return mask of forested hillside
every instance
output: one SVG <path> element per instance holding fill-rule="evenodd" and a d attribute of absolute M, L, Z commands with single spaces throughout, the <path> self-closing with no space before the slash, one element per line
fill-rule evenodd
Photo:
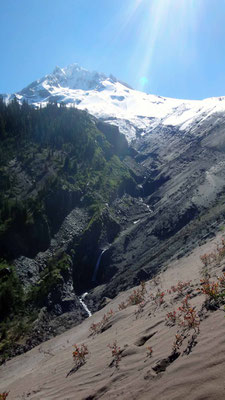
<path fill-rule="evenodd" d="M 23 256 L 34 258 L 39 251 L 44 251 L 50 246 L 51 240 L 70 211 L 76 207 L 86 212 L 86 233 L 92 225 L 100 220 L 103 207 L 128 188 L 134 190 L 134 182 L 127 168 L 121 160 L 128 152 L 127 142 L 119 133 L 118 128 L 109 127 L 99 122 L 84 111 L 51 104 L 44 108 L 35 109 L 25 103 L 21 105 L 15 100 L 7 105 L 0 99 L 0 259 L 0 332 L 1 344 L 0 351 L 5 348 L 28 329 L 37 316 L 38 310 L 49 304 L 47 298 L 51 291 L 71 279 L 71 257 L 59 248 L 57 254 L 49 258 L 45 264 L 39 267 L 40 276 L 33 276 L 34 285 L 29 284 L 29 278 L 25 286 L 18 277 L 18 271 L 14 267 L 14 259 Z"/>

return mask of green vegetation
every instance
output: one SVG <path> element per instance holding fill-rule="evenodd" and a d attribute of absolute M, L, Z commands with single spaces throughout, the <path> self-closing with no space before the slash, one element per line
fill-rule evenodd
<path fill-rule="evenodd" d="M 50 240 L 51 235 L 56 231 L 66 214 L 77 204 L 88 208 L 91 217 L 95 214 L 99 215 L 105 203 L 109 203 L 120 193 L 132 187 L 134 183 L 127 168 L 122 161 L 122 157 L 125 153 L 124 139 L 115 129 L 114 135 L 110 134 L 106 135 L 98 129 L 94 118 L 83 111 L 54 104 L 49 104 L 46 108 L 35 109 L 24 103 L 20 106 L 16 100 L 7 105 L 0 99 L 0 226 L 0 250 L 2 255 L 8 259 L 22 254 L 27 255 L 33 255 L 47 246 Z M 121 153 L 118 145 L 119 141 L 123 144 Z M 105 129 L 106 125 L 100 124 Z M 17 243 L 14 247 L 12 242 Z"/>
<path fill-rule="evenodd" d="M 47 266 L 41 274 L 41 278 L 37 285 L 31 288 L 27 295 L 27 299 L 28 303 L 33 305 L 34 309 L 35 308 L 43 307 L 46 303 L 46 299 L 51 290 L 57 286 L 63 283 L 63 275 L 68 271 L 71 264 L 71 260 L 69 256 L 64 253 L 64 254 L 56 256 L 50 259 Z"/>
<path fill-rule="evenodd" d="M 22 338 L 26 333 L 31 325 L 31 321 L 34 320 L 34 313 L 29 314 L 28 310 L 26 310 L 26 298 L 21 284 L 17 276 L 15 269 L 5 261 L 1 260 L 0 263 L 0 355 L 1 353 L 0 361 L 4 361 L 8 356 L 12 347 L 15 346 L 15 341 Z"/>
<path fill-rule="evenodd" d="M 12 349 L 15 348 L 16 344 L 24 344 L 27 336 L 31 330 L 34 322 L 38 315 L 39 310 L 44 306 L 47 306 L 46 300 L 49 293 L 59 285 L 63 283 L 63 276 L 66 276 L 71 264 L 71 259 L 67 254 L 63 253 L 59 254 L 49 260 L 48 264 L 41 274 L 41 278 L 37 285 L 33 286 L 25 293 L 13 267 L 8 265 L 5 261 L 1 261 L 0 266 L 0 346 L 0 362 L 9 356 Z"/>
<path fill-rule="evenodd" d="M 23 290 L 21 284 L 18 279 L 13 267 L 8 265 L 5 261 L 0 261 L 0 322 L 4 321 L 7 316 L 9 318 L 11 314 L 17 313 L 21 310 L 23 302 Z"/>
<path fill-rule="evenodd" d="M 0 353 L 6 356 L 12 347 L 31 329 L 40 309 L 46 305 L 47 296 L 52 289 L 62 285 L 71 264 L 70 256 L 61 253 L 50 260 L 41 275 L 38 283 L 25 292 L 12 265 L 12 260 L 21 255 L 32 257 L 49 246 L 51 238 L 58 229 L 66 215 L 76 206 L 87 208 L 90 219 L 87 231 L 92 229 L 93 224 L 101 225 L 101 215 L 106 203 L 110 203 L 116 196 L 135 186 L 129 171 L 123 162 L 127 149 L 126 141 L 116 128 L 100 123 L 86 112 L 56 104 L 49 104 L 44 108 L 35 109 L 24 102 L 21 106 L 16 99 L 6 105 L 0 97 L 0 253 L 4 260 L 0 262 Z"/>

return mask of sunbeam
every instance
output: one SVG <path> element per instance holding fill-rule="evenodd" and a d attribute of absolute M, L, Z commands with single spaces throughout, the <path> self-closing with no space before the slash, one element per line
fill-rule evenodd
<path fill-rule="evenodd" d="M 136 49 L 133 57 L 140 57 L 140 67 L 138 72 L 139 78 L 139 88 L 143 89 L 149 83 L 154 61 L 155 52 L 161 47 L 165 46 L 164 52 L 165 56 L 164 62 L 169 51 L 175 53 L 177 57 L 183 56 L 188 48 L 192 47 L 192 56 L 194 56 L 195 35 L 200 12 L 202 4 L 202 0 L 135 0 L 127 13 L 124 24 L 121 28 L 123 31 L 130 24 L 138 12 L 141 20 L 140 27 L 137 37 Z"/>

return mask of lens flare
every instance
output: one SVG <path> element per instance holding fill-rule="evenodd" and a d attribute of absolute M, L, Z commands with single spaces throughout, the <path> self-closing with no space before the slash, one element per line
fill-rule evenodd
<path fill-rule="evenodd" d="M 149 81 L 147 77 L 144 76 L 140 78 L 140 84 L 143 89 L 146 85 L 147 85 Z"/>
<path fill-rule="evenodd" d="M 138 19 L 141 19 L 140 30 L 137 36 L 136 48 L 132 57 L 136 59 L 140 58 L 140 67 L 138 72 L 140 89 L 147 85 L 152 78 L 152 73 L 154 65 L 155 53 L 161 48 L 161 53 L 165 56 L 162 60 L 166 67 L 166 55 L 174 54 L 175 56 L 187 58 L 187 50 L 188 48 L 193 60 L 195 51 L 195 37 L 203 2 L 205 0 L 134 0 L 130 8 L 127 13 L 122 29 L 126 29 L 138 13 Z"/>

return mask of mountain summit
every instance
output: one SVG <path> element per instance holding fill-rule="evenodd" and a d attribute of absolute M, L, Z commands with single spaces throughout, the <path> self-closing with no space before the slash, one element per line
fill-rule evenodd
<path fill-rule="evenodd" d="M 155 95 L 148 94 L 133 89 L 113 76 L 107 76 L 102 73 L 88 71 L 77 64 L 73 64 L 64 68 L 56 67 L 52 74 L 47 75 L 40 79 L 35 81 L 19 92 L 9 97 L 9 99 L 16 96 L 19 101 L 25 100 L 29 103 L 37 106 L 42 103 L 55 102 L 62 103 L 73 106 L 73 105 L 80 109 L 85 109 L 94 116 L 119 127 L 120 131 L 126 135 L 128 142 L 140 135 L 145 135 L 160 127 L 177 127 L 182 134 L 187 130 L 195 135 L 195 127 L 202 123 L 213 115 L 218 115 L 225 110 L 225 97 L 197 100 L 186 100 L 167 98 Z"/>
<path fill-rule="evenodd" d="M 20 92 L 24 96 L 32 97 L 35 93 L 38 87 L 42 87 L 47 90 L 50 89 L 51 93 L 51 87 L 62 88 L 68 88 L 73 90 L 77 89 L 84 90 L 99 90 L 102 85 L 102 81 L 108 78 L 103 74 L 96 72 L 91 72 L 81 67 L 77 64 L 73 64 L 64 68 L 56 67 L 52 73 L 47 75 L 39 80 L 32 83 Z"/>

